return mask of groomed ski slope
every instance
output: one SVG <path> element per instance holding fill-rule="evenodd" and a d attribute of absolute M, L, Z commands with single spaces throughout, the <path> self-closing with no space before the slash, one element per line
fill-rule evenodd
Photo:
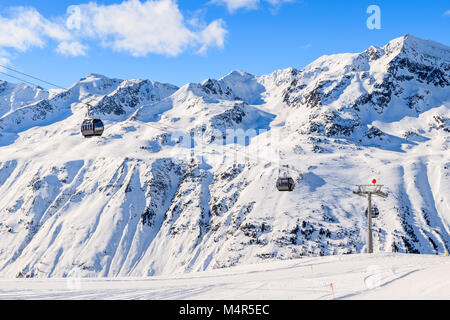
<path fill-rule="evenodd" d="M 88 299 L 157 300 L 169 299 L 173 300 L 190 299 L 196 300 L 277 299 L 401 299 L 441 299 L 450 300 L 450 257 L 441 255 L 424 255 L 389 253 L 378 253 L 373 255 L 363 254 L 304 258 L 294 260 L 270 262 L 251 265 L 245 265 L 217 270 L 186 274 L 172 277 L 160 276 L 141 278 L 83 278 L 51 279 L 28 279 L 0 280 L 0 299 L 71 299 L 84 300 Z M 334 290 L 334 296 L 331 287 L 332 282 Z"/>

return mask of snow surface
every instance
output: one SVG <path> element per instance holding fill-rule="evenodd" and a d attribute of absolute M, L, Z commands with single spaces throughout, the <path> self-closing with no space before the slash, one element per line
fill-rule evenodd
<path fill-rule="evenodd" d="M 449 47 L 406 35 L 380 48 L 372 47 L 361 53 L 323 56 L 302 70 L 290 68 L 259 77 L 237 70 L 218 80 L 211 79 L 179 87 L 147 80 L 120 80 L 92 74 L 74 84 L 69 90 L 47 92 L 22 85 L 0 85 L 0 278 L 56 278 L 78 273 L 83 277 L 170 276 L 246 264 L 313 256 L 364 253 L 366 249 L 367 220 L 364 216 L 367 201 L 351 192 L 357 184 L 367 184 L 375 177 L 390 195 L 387 199 L 373 198 L 381 213 L 374 221 L 374 252 L 441 254 L 450 251 L 450 74 Z M 104 119 L 106 130 L 101 138 L 84 139 L 79 132 L 87 108 L 81 101 L 93 104 L 92 115 Z M 274 183 L 287 164 L 298 188 L 292 193 L 277 193 Z M 236 131 L 248 136 L 234 139 Z"/>
<path fill-rule="evenodd" d="M 431 299 L 450 300 L 450 257 L 425 255 L 382 253 L 373 255 L 361 254 L 321 257 L 308 257 L 286 261 L 269 262 L 253 265 L 246 265 L 218 270 L 186 274 L 177 276 L 161 276 L 137 278 L 78 278 L 74 275 L 64 279 L 32 279 L 0 280 L 0 299 L 66 299 L 89 300 L 101 299 L 140 300 L 188 299 L 193 300 L 265 300 L 288 299 L 293 300 L 306 299 L 310 300 L 347 299 Z"/>

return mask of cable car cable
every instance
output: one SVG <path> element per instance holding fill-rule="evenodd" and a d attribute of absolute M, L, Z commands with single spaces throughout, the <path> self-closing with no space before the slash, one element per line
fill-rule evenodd
<path fill-rule="evenodd" d="M 45 89 L 47 89 L 33 83 L 20 78 L 9 74 L 4 72 L 0 71 L 0 73 L 7 76 L 21 81 L 31 85 L 34 86 L 39 87 Z"/>
<path fill-rule="evenodd" d="M 42 82 L 49 84 L 49 85 L 57 87 L 61 89 L 65 89 L 65 90 L 67 89 L 63 87 L 58 85 L 36 77 L 25 73 L 14 69 L 0 64 L 0 68 L 1 67 L 8 70 L 21 74 L 39 81 Z"/>
<path fill-rule="evenodd" d="M 50 85 L 70 92 L 70 88 L 66 88 L 63 86 L 50 82 L 34 76 L 15 69 L 10 67 L 5 66 L 0 64 L 0 67 L 17 73 L 31 78 Z M 12 75 L 7 73 L 3 72 L 0 71 L 0 73 L 13 78 L 24 82 L 32 85 L 38 87 L 42 88 L 46 90 L 50 89 L 43 86 L 37 84 Z M 84 102 L 80 100 L 80 102 L 79 103 L 87 105 L 88 107 L 92 107 L 93 106 L 89 104 L 93 101 L 101 102 L 101 98 L 99 101 L 99 98 L 89 97 L 90 101 L 88 102 Z"/>

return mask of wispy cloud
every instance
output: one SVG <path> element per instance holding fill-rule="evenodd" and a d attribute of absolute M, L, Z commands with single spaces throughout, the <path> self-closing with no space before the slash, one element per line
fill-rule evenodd
<path fill-rule="evenodd" d="M 66 41 L 71 39 L 71 34 L 62 26 L 43 17 L 38 11 L 33 8 L 25 7 L 14 7 L 8 9 L 5 16 L 0 15 L 0 53 L 4 62 L 9 57 L 8 49 L 12 49 L 23 52 L 33 47 L 44 47 L 47 40 L 52 39 L 58 41 Z"/>
<path fill-rule="evenodd" d="M 214 4 L 226 6 L 229 12 L 234 12 L 240 9 L 257 9 L 260 2 L 260 0 L 213 0 L 209 3 Z"/>
<path fill-rule="evenodd" d="M 189 27 L 175 0 L 144 1 L 130 0 L 119 4 L 109 5 L 99 5 L 93 2 L 77 6 L 72 6 L 70 19 L 74 21 L 77 15 L 80 19 L 78 28 L 73 29 L 76 36 L 100 40 L 102 46 L 111 48 L 118 51 L 124 51 L 136 56 L 144 56 L 150 53 L 162 54 L 172 56 L 179 55 L 189 47 L 193 47 L 202 52 L 211 47 L 223 47 L 224 38 L 227 33 L 224 22 L 220 19 L 212 22 L 201 29 Z"/>
<path fill-rule="evenodd" d="M 301 48 L 304 49 L 308 49 L 312 47 L 312 44 L 310 43 L 304 45 L 302 45 Z"/>
<path fill-rule="evenodd" d="M 80 43 L 81 42 L 75 41 L 64 41 L 60 43 L 56 49 L 57 52 L 66 56 L 82 56 L 86 55 L 87 51 L 87 46 Z"/>
<path fill-rule="evenodd" d="M 445 17 L 446 16 L 450 16 L 450 10 L 448 10 L 444 12 Z"/>
<path fill-rule="evenodd" d="M 190 49 L 203 55 L 211 47 L 223 48 L 227 32 L 224 21 L 220 19 L 215 20 L 209 23 L 196 24 L 188 23 L 180 10 L 176 0 L 126 0 L 118 4 L 106 5 L 100 5 L 95 2 L 68 7 L 66 16 L 49 19 L 41 15 L 36 9 L 29 7 L 17 7 L 9 8 L 7 16 L 0 13 L 0 55 L 6 59 L 6 50 L 12 50 L 24 52 L 33 47 L 45 47 L 50 40 L 56 42 L 56 52 L 68 56 L 75 56 L 86 55 L 88 51 L 87 42 L 95 42 L 102 46 L 117 51 L 125 52 L 135 56 L 145 56 L 151 53 L 172 56 L 176 56 Z"/>
<path fill-rule="evenodd" d="M 261 4 L 265 2 L 269 4 L 274 8 L 280 6 L 281 4 L 293 2 L 296 0 L 211 0 L 210 2 L 211 4 L 222 5 L 226 7 L 230 13 L 234 13 L 241 9 L 254 10 L 260 8 Z"/>

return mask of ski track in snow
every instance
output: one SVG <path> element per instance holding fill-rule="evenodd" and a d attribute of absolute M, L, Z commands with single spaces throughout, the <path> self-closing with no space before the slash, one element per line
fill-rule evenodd
<path fill-rule="evenodd" d="M 172 277 L 117 278 L 20 279 L 14 280 L 0 280 L 0 299 L 26 299 L 127 300 L 161 300 L 168 299 L 213 300 L 304 299 L 312 300 L 321 299 L 439 299 L 450 300 L 450 258 L 445 256 L 392 254 L 381 253 L 376 255 L 359 254 L 342 256 L 306 258 L 290 261 L 270 262 L 253 265 L 246 265 L 225 269 L 181 275 Z M 329 285 L 333 283 L 335 294 L 334 298 Z M 369 282 L 372 277 L 375 281 Z"/>

